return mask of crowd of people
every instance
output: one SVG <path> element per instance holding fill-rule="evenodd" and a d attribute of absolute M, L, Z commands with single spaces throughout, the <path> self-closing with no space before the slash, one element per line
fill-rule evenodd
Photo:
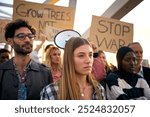
<path fill-rule="evenodd" d="M 143 55 L 143 51 L 142 47 L 139 42 L 135 42 L 131 43 L 127 46 L 120 47 L 117 51 L 116 57 L 117 63 L 117 67 L 112 64 L 108 64 L 104 51 L 98 50 L 96 46 L 85 39 L 81 37 L 72 37 L 66 42 L 62 59 L 61 53 L 62 54 L 59 48 L 52 44 L 47 45 L 44 51 L 45 57 L 44 62 L 39 61 L 38 53 L 44 43 L 47 39 L 47 37 L 44 33 L 41 43 L 33 50 L 34 39 L 36 38 L 36 30 L 27 21 L 20 19 L 7 23 L 5 30 L 5 38 L 8 44 L 13 48 L 15 56 L 11 57 L 11 52 L 5 48 L 0 49 L 0 99 L 3 100 L 150 100 L 150 68 L 142 66 Z"/>

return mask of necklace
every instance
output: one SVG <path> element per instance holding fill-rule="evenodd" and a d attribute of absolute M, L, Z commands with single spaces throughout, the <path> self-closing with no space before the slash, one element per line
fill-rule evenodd
<path fill-rule="evenodd" d="M 85 89 L 86 88 L 82 88 L 82 90 L 81 91 L 81 87 L 80 90 L 81 97 L 84 97 L 85 95 L 85 91 L 84 93 Z"/>
<path fill-rule="evenodd" d="M 86 95 L 83 93 L 81 93 L 81 96 L 84 97 Z"/>

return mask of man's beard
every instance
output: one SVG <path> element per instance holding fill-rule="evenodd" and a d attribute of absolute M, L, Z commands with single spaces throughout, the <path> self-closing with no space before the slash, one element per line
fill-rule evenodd
<path fill-rule="evenodd" d="M 33 45 L 31 43 L 27 42 L 23 45 L 18 45 L 20 44 L 15 43 L 15 41 L 12 42 L 14 43 L 13 48 L 14 50 L 17 54 L 24 55 L 24 56 L 32 52 L 32 49 Z"/>

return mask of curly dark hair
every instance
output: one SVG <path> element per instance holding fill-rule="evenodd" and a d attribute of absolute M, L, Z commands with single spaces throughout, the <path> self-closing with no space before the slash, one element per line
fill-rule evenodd
<path fill-rule="evenodd" d="M 13 38 L 16 30 L 22 27 L 26 27 L 33 33 L 31 34 L 36 34 L 36 32 L 35 27 L 34 29 L 31 25 L 30 26 L 28 22 L 22 19 L 18 19 L 16 20 L 11 22 L 6 25 L 5 30 L 5 36 L 6 42 L 8 38 Z"/>

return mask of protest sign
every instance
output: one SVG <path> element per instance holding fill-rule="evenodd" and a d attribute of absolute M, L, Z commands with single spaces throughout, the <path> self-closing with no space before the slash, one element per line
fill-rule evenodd
<path fill-rule="evenodd" d="M 90 41 L 96 44 L 98 48 L 99 49 L 103 50 L 103 51 L 115 53 L 121 46 L 127 45 L 132 42 L 133 42 L 133 24 L 124 22 L 114 19 L 107 18 L 95 16 L 93 16 L 90 31 L 90 36 L 89 41 Z"/>

